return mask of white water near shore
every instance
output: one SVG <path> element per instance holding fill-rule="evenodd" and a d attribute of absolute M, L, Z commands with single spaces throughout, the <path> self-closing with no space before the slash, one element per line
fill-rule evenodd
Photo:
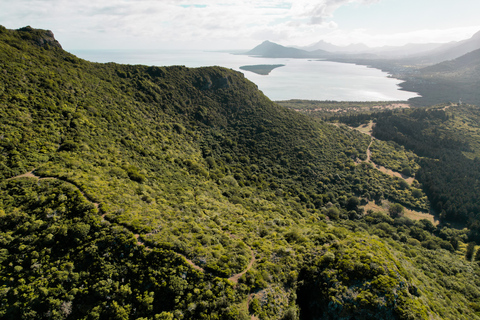
<path fill-rule="evenodd" d="M 261 58 L 218 52 L 194 51 L 102 51 L 72 50 L 72 53 L 81 58 L 94 62 L 113 62 L 127 64 L 139 64 L 153 66 L 183 65 L 189 67 L 214 66 L 223 66 L 244 73 L 246 78 L 255 83 L 264 94 L 273 100 L 303 99 L 312 100 L 361 101 L 399 101 L 418 96 L 416 93 L 399 90 L 398 84 L 402 81 L 393 78 L 389 78 L 387 73 L 380 70 L 358 65 L 325 61 L 319 61 L 303 59 L 271 58 Z M 274 69 L 267 77 L 250 72 L 238 69 L 245 65 L 259 65 L 261 64 L 284 64 L 285 66 Z"/>

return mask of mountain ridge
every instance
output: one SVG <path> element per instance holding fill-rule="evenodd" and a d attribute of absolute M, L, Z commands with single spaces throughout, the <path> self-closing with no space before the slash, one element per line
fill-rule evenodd
<path fill-rule="evenodd" d="M 434 64 L 442 62 L 448 60 L 452 60 L 460 57 L 470 52 L 480 49 L 480 31 L 469 38 L 461 41 L 448 43 L 440 47 L 430 51 L 418 58 L 423 60 L 421 61 L 426 61 L 430 64 Z"/>
<path fill-rule="evenodd" d="M 286 58 L 323 58 L 332 59 L 364 58 L 368 56 L 371 58 L 396 60 L 401 59 L 421 64 L 435 64 L 443 61 L 455 59 L 474 50 L 480 49 L 480 31 L 467 39 L 445 43 L 412 43 L 400 46 L 369 47 L 361 43 L 352 44 L 345 46 L 338 46 L 321 40 L 311 45 L 302 47 L 300 46 L 282 46 L 269 41 L 265 41 L 247 53 L 250 54 L 273 58 L 279 57 Z"/>
<path fill-rule="evenodd" d="M 414 74 L 405 76 L 406 82 L 400 85 L 407 90 L 414 88 L 419 92 L 422 97 L 410 99 L 415 103 L 419 102 L 422 105 L 441 103 L 449 101 L 461 101 L 471 104 L 480 105 L 480 96 L 478 92 L 480 69 L 480 48 L 455 59 L 445 61 L 419 69 Z"/>

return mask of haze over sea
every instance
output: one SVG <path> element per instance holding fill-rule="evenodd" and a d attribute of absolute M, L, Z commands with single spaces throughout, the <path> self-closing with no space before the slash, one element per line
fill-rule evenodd
<path fill-rule="evenodd" d="M 309 100 L 364 101 L 399 101 L 418 96 L 416 93 L 399 90 L 400 79 L 388 78 L 388 74 L 380 70 L 358 65 L 316 60 L 280 58 L 275 59 L 251 57 L 243 55 L 235 55 L 223 52 L 191 51 L 103 51 L 72 50 L 72 53 L 81 58 L 94 62 L 113 62 L 125 64 L 139 64 L 153 66 L 183 65 L 187 67 L 216 66 L 226 67 L 241 72 L 250 80 L 256 84 L 261 91 L 272 100 L 304 99 Z M 252 72 L 240 70 L 240 66 L 261 64 L 284 64 L 284 67 L 276 68 L 267 76 L 258 75 Z"/>

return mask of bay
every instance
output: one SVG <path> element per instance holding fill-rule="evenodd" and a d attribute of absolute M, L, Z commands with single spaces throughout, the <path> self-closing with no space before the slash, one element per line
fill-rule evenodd
<path fill-rule="evenodd" d="M 359 65 L 326 61 L 280 58 L 262 58 L 219 52 L 175 50 L 150 51 L 116 50 L 72 50 L 72 53 L 85 60 L 104 63 L 111 62 L 133 65 L 137 64 L 153 66 L 160 66 L 183 65 L 187 67 L 220 66 L 232 69 L 244 74 L 246 78 L 255 83 L 262 92 L 272 100 L 304 99 L 309 100 L 358 101 L 403 101 L 419 95 L 417 93 L 400 90 L 399 85 L 402 81 L 391 77 L 386 73 L 380 70 Z M 280 64 L 286 65 L 275 69 L 270 74 L 266 76 L 239 69 L 243 65 L 266 65 Z"/>

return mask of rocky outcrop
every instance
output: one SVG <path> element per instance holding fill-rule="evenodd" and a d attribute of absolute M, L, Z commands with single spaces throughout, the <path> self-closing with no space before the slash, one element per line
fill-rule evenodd
<path fill-rule="evenodd" d="M 217 74 L 212 74 L 214 75 L 206 75 L 200 78 L 198 78 L 195 84 L 201 90 L 210 90 L 225 89 L 230 87 L 232 82 L 232 81 L 231 77 Z"/>
<path fill-rule="evenodd" d="M 35 29 L 29 26 L 27 26 L 16 30 L 19 31 L 22 39 L 35 43 L 34 44 L 44 48 L 58 48 L 63 49 L 59 42 L 55 38 L 53 32 L 49 30 Z"/>

